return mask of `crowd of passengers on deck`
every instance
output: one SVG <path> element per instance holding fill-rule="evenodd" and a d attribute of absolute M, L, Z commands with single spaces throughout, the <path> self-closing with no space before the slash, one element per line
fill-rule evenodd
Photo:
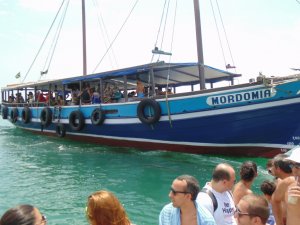
<path fill-rule="evenodd" d="M 75 86 L 71 88 L 71 91 L 46 91 L 38 90 L 34 93 L 31 91 L 29 91 L 26 97 L 23 97 L 21 92 L 17 91 L 16 95 L 9 95 L 7 100 L 3 98 L 3 102 L 14 104 L 29 104 L 30 106 L 45 105 L 57 106 L 68 105 L 81 105 L 107 103 L 111 103 L 124 102 L 125 100 L 124 92 L 120 90 L 116 84 L 107 83 L 105 86 L 102 96 L 101 97 L 99 84 L 92 87 L 89 83 L 85 83 L 81 91 Z M 127 94 L 128 101 L 132 101 L 146 97 L 148 94 L 148 88 L 146 88 L 141 80 L 137 80 L 136 86 L 136 90 L 129 90 Z M 163 91 L 161 87 L 157 87 L 155 91 L 156 95 L 173 94 L 171 89 L 169 88 Z"/>

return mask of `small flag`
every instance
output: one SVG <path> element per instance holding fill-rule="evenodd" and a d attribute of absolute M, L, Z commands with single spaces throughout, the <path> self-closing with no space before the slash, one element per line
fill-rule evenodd
<path fill-rule="evenodd" d="M 20 72 L 16 74 L 15 77 L 17 79 L 21 77 L 21 76 Z"/>
<path fill-rule="evenodd" d="M 226 65 L 226 69 L 233 69 L 237 67 L 234 66 L 230 66 L 232 65 L 228 64 Z"/>
<path fill-rule="evenodd" d="M 44 71 L 41 71 L 41 76 L 48 73 L 48 70 Z"/>

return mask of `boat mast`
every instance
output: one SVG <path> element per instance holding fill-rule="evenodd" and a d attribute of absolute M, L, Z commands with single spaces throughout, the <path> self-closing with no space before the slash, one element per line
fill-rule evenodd
<path fill-rule="evenodd" d="M 85 12 L 85 0 L 82 0 L 82 27 L 83 43 L 83 75 L 87 75 L 87 71 L 86 54 L 86 29 Z"/>
<path fill-rule="evenodd" d="M 198 67 L 200 83 L 200 90 L 206 89 L 205 88 L 205 83 L 204 66 L 203 47 L 202 42 L 201 23 L 200 17 L 200 13 L 199 0 L 194 0 L 194 9 L 195 19 L 196 33 L 197 49 L 198 63 Z"/>

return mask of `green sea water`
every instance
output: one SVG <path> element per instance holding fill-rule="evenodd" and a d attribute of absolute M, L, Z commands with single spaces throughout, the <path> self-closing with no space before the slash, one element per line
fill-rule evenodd
<path fill-rule="evenodd" d="M 11 125 L 6 121 L 0 119 L 0 216 L 4 213 L 7 209 L 18 204 L 31 204 L 36 206 L 47 216 L 49 225 L 83 225 L 88 223 L 85 217 L 85 206 L 88 195 L 97 190 L 104 189 L 112 191 L 122 202 L 132 222 L 138 225 L 153 225 L 158 224 L 158 215 L 163 206 L 169 202 L 168 193 L 173 179 L 179 175 L 188 174 L 195 176 L 202 186 L 210 179 L 212 171 L 216 164 L 223 162 L 229 163 L 236 169 L 237 173 L 242 162 L 252 160 L 258 164 L 259 174 L 253 185 L 254 192 L 260 193 L 259 186 L 262 181 L 271 178 L 265 170 L 266 158 L 241 158 L 174 153 L 163 151 L 142 151 L 131 149 L 116 148 L 68 141 L 64 139 L 42 136 L 23 131 Z"/>

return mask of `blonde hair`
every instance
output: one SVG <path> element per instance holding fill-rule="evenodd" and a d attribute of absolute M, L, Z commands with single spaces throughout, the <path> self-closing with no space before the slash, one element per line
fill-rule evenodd
<path fill-rule="evenodd" d="M 131 224 L 127 215 L 124 208 L 119 201 L 114 195 L 114 194 L 108 191 L 102 190 L 94 193 L 88 197 L 87 207 L 86 211 L 87 217 L 91 225 L 129 225 Z"/>

